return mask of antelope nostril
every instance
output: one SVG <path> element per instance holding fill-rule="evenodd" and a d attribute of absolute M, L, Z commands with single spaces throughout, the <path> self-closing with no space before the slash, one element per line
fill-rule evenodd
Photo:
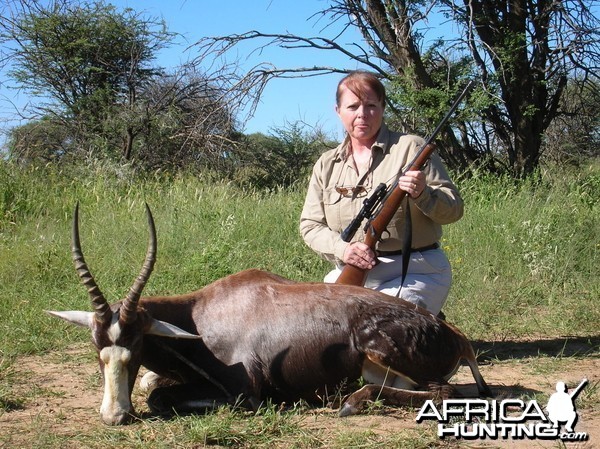
<path fill-rule="evenodd" d="M 122 363 L 128 363 L 131 359 L 131 351 L 127 350 L 125 350 L 121 353 L 121 357 L 120 358 Z"/>
<path fill-rule="evenodd" d="M 135 413 L 133 409 L 129 410 L 131 411 L 126 411 L 113 414 L 101 414 L 101 418 L 104 424 L 112 426 L 121 425 L 125 425 L 130 423 L 136 418 Z"/>

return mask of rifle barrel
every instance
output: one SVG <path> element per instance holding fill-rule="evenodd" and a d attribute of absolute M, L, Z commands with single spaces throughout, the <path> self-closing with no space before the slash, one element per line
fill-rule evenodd
<path fill-rule="evenodd" d="M 572 400 L 573 399 L 574 400 L 588 383 L 588 379 L 586 378 L 584 378 L 581 382 L 576 388 L 575 390 L 570 393 L 569 394 Z"/>

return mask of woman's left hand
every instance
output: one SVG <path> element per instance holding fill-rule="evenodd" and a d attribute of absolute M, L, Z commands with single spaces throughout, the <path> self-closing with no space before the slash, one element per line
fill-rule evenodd
<path fill-rule="evenodd" d="M 398 185 L 400 189 L 408 193 L 412 199 L 418 198 L 427 186 L 425 174 L 421 171 L 415 170 L 417 171 L 408 171 L 403 175 L 399 178 Z"/>

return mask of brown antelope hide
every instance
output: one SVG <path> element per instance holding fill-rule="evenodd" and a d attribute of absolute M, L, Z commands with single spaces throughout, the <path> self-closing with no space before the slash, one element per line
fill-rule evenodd
<path fill-rule="evenodd" d="M 113 425 L 127 423 L 134 415 L 131 394 L 139 369 L 142 365 L 162 379 L 170 379 L 173 385 L 158 387 L 149 395 L 148 404 L 154 413 L 203 411 L 220 404 L 241 404 L 254 410 L 266 399 L 290 403 L 301 399 L 322 404 L 326 395 L 336 392 L 340 385 L 351 383 L 362 376 L 367 385 L 350 395 L 339 411 L 342 416 L 357 413 L 371 400 L 378 399 L 389 405 L 417 405 L 453 393 L 447 382 L 464 359 L 469 365 L 480 395 L 491 396 L 491 392 L 480 374 L 472 347 L 463 334 L 450 324 L 409 303 L 363 287 L 318 283 L 297 283 L 264 271 L 248 270 L 220 279 L 197 291 L 179 296 L 140 297 L 156 258 L 156 233 L 151 213 L 146 205 L 150 236 L 146 257 L 142 270 L 125 299 L 112 305 L 108 303 L 89 271 L 81 250 L 78 226 L 78 207 L 74 208 L 72 252 L 77 272 L 91 299 L 93 312 L 70 311 L 49 313 L 73 323 L 90 328 L 104 382 L 104 391 L 100 412 L 103 422 Z"/>

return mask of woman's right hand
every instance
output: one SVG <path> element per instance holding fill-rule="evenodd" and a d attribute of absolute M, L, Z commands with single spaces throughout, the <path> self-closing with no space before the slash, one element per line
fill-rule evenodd
<path fill-rule="evenodd" d="M 369 246 L 361 242 L 352 242 L 346 248 L 343 257 L 343 262 L 346 264 L 352 265 L 358 268 L 369 270 L 375 266 L 377 261 L 376 256 Z"/>

